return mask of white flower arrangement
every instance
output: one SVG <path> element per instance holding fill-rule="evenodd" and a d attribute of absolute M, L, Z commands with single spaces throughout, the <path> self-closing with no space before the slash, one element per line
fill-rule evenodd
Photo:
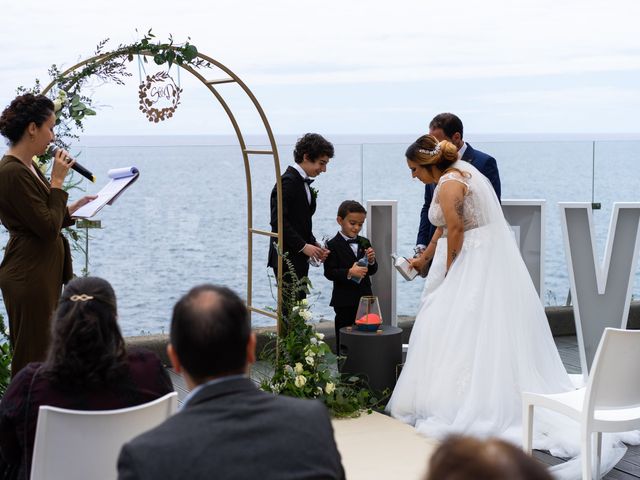
<path fill-rule="evenodd" d="M 295 386 L 299 388 L 302 388 L 307 382 L 307 381 L 306 377 L 302 375 L 298 375 L 295 379 Z"/>

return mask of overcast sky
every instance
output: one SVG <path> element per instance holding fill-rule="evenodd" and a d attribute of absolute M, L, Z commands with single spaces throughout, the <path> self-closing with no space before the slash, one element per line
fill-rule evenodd
<path fill-rule="evenodd" d="M 296 134 L 310 130 L 336 134 L 410 134 L 423 132 L 433 114 L 449 110 L 462 117 L 467 133 L 640 133 L 640 34 L 638 30 L 640 0 L 528 0 L 524 1 L 472 0 L 445 2 L 392 0 L 254 1 L 228 0 L 143 2 L 115 0 L 100 2 L 72 0 L 57 2 L 0 0 L 2 26 L 0 56 L 0 103 L 4 106 L 13 98 L 17 85 L 31 85 L 36 77 L 47 80 L 47 68 L 51 63 L 67 66 L 90 56 L 99 40 L 109 37 L 111 48 L 139 39 L 137 32 L 152 28 L 161 40 L 172 34 L 177 41 L 190 37 L 199 50 L 226 65 L 245 81 L 263 106 L 275 133 Z M 230 134 L 229 120 L 210 94 L 183 71 L 183 102 L 175 117 L 162 125 L 150 125 L 137 108 L 138 67 L 134 61 L 131 81 L 124 87 L 100 86 L 91 95 L 101 107 L 97 117 L 87 122 L 87 134 Z M 247 102 L 230 87 L 222 87 L 246 132 L 260 133 L 259 124 Z"/>

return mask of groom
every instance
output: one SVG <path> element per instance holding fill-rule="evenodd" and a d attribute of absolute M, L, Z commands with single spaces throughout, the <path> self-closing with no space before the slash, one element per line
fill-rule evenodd
<path fill-rule="evenodd" d="M 307 276 L 309 268 L 309 257 L 322 261 L 327 257 L 328 251 L 318 245 L 312 231 L 312 217 L 316 209 L 316 199 L 317 191 L 311 187 L 315 177 L 326 171 L 327 164 L 334 155 L 334 146 L 319 134 L 307 133 L 297 141 L 294 151 L 294 166 L 289 166 L 281 178 L 282 186 L 283 232 L 283 252 L 291 262 L 298 279 Z M 277 232 L 277 193 L 275 185 L 270 197 L 271 217 L 270 222 L 273 232 Z M 272 267 L 277 278 L 278 254 L 276 248 L 277 240 L 272 238 L 269 249 L 268 266 Z M 286 271 L 283 271 L 283 278 L 286 284 Z M 304 298 L 304 292 L 300 292 L 299 297 Z"/>
<path fill-rule="evenodd" d="M 463 124 L 459 117 L 451 113 L 442 113 L 435 116 L 429 124 L 429 134 L 433 136 L 439 141 L 447 140 L 452 143 L 458 148 L 459 158 L 470 163 L 489 179 L 499 200 L 501 196 L 501 187 L 499 173 L 495 159 L 483 152 L 474 149 L 463 140 Z M 429 222 L 428 213 L 436 184 L 426 184 L 424 202 L 421 212 L 420 224 L 416 244 L 416 252 L 423 251 L 432 241 L 436 228 Z"/>

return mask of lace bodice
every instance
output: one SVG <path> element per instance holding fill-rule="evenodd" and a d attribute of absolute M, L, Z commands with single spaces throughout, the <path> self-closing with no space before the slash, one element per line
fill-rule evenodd
<path fill-rule="evenodd" d="M 439 199 L 439 192 L 442 185 L 449 181 L 455 181 L 461 183 L 466 186 L 466 189 L 463 202 L 463 215 L 464 231 L 475 228 L 484 223 L 481 219 L 479 204 L 477 205 L 478 200 L 474 194 L 470 178 L 462 175 L 456 171 L 452 171 L 442 176 L 436 186 L 428 214 L 429 219 L 432 224 L 437 227 L 443 227 L 446 234 L 446 224 L 445 219 Z"/>

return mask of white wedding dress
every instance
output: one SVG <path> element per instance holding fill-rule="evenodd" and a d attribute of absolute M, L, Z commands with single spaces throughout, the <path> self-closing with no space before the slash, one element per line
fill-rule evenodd
<path fill-rule="evenodd" d="M 461 251 L 445 278 L 447 252 L 446 233 L 438 242 L 410 339 L 406 361 L 387 407 L 392 416 L 415 427 L 423 435 L 440 439 L 451 433 L 465 434 L 480 437 L 498 436 L 522 446 L 522 392 L 557 393 L 574 388 L 561 361 L 542 305 L 489 181 L 469 163 L 460 160 L 452 166 L 467 175 L 451 172 L 443 176 L 436 187 L 428 218 L 436 226 L 446 226 L 438 198 L 439 188 L 447 181 L 461 182 L 467 187 L 463 205 L 464 239 Z M 580 478 L 578 425 L 564 416 L 536 409 L 533 448 L 550 450 L 553 455 L 575 459 L 556 468 L 555 475 L 564 478 Z M 618 436 L 608 435 L 603 450 L 603 471 L 611 469 L 624 454 L 625 449 Z"/>

